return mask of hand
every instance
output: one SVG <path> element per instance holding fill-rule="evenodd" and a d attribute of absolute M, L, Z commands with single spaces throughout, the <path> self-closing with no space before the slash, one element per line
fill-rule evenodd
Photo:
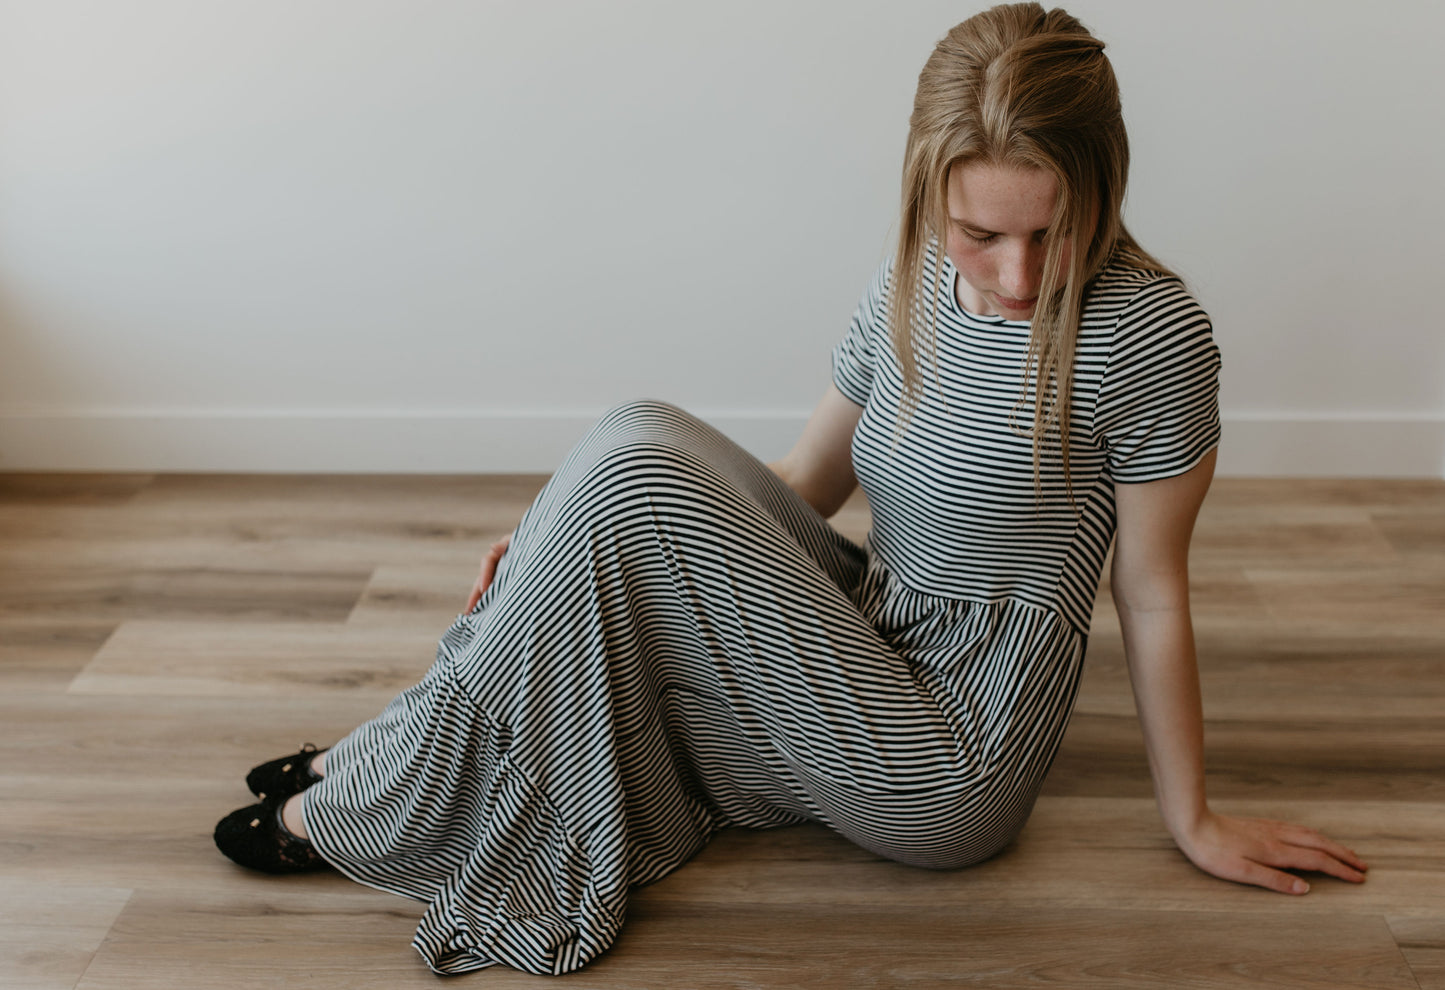
<path fill-rule="evenodd" d="M 1310 887 L 1303 879 L 1282 871 L 1288 869 L 1321 872 L 1354 883 L 1364 882 L 1367 866 L 1355 852 L 1312 829 L 1284 822 L 1226 816 L 1207 810 L 1184 837 L 1177 837 L 1180 848 L 1201 869 L 1220 878 L 1296 895 L 1306 893 Z"/>
<path fill-rule="evenodd" d="M 470 593 L 465 610 L 468 614 L 474 609 L 483 594 L 493 582 L 498 565 L 510 545 L 511 534 L 493 544 L 481 561 L 479 575 Z"/>

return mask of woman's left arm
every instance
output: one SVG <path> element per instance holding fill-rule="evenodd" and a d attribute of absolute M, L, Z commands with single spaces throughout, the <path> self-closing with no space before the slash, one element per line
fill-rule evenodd
<path fill-rule="evenodd" d="M 1187 558 L 1194 522 L 1213 475 L 1215 456 L 1212 452 L 1196 467 L 1180 476 L 1152 482 L 1116 485 L 1117 525 L 1111 583 L 1123 635 L 1125 652 L 1161 816 L 1179 848 L 1200 868 L 1221 878 L 1294 894 L 1305 894 L 1309 885 L 1285 869 L 1318 871 L 1357 883 L 1363 880 L 1366 866 L 1353 851 L 1306 827 L 1274 821 L 1231 817 L 1212 812 L 1206 801 L 1203 764 L 1203 718 L 1189 601 Z"/>

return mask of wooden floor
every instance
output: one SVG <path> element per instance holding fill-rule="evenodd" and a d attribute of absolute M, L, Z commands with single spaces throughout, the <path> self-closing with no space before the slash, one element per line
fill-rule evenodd
<path fill-rule="evenodd" d="M 1301 900 L 1219 882 L 1196 871 L 1171 846 L 1154 809 L 1111 607 L 1100 604 L 1078 711 L 1033 818 L 1019 840 L 996 859 L 964 872 L 927 872 L 881 861 L 816 827 L 723 835 L 691 864 L 634 897 L 628 926 L 613 951 L 564 983 L 570 987 L 1300 987 L 1445 988 L 1445 483 L 1280 482 L 1218 481 L 1200 521 L 1193 558 L 1213 797 L 1225 810 L 1301 819 L 1354 845 L 1374 868 L 1363 888 L 1320 878 Z M 483 547 L 511 527 L 541 479 L 0 475 L 0 986 L 7 988 L 398 988 L 438 986 L 407 944 L 422 906 L 324 874 L 274 880 L 235 869 L 211 845 L 214 820 L 247 801 L 245 770 L 304 741 L 331 742 L 420 675 L 464 597 Z M 456 981 L 474 987 L 542 986 L 549 981 L 497 968 Z M 867 512 L 852 505 L 839 524 L 861 536 Z"/>

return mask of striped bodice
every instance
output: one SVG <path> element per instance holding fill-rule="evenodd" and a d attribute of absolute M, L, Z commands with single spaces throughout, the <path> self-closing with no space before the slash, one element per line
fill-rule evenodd
<path fill-rule="evenodd" d="M 853 442 L 854 468 L 873 509 L 872 549 L 904 586 L 930 596 L 990 603 L 1016 600 L 1058 613 L 1081 634 L 1087 634 L 1096 586 L 1115 526 L 1114 485 L 1174 476 L 1191 468 L 1219 441 L 1217 386 L 1219 360 L 1208 317 L 1178 279 L 1132 268 L 1109 267 L 1095 280 L 1087 296 L 1075 358 L 1070 452 L 1071 506 L 1059 455 L 1045 456 L 1036 488 L 1032 447 L 1033 395 L 1022 388 L 1030 324 L 968 313 L 955 302 L 953 265 L 945 257 L 939 282 L 936 365 L 925 358 L 918 363 L 925 391 L 906 429 L 898 431 L 902 374 L 888 340 L 886 313 L 891 263 L 879 269 L 833 359 L 837 387 L 865 408 Z M 925 284 L 933 284 L 933 254 L 925 263 Z"/>

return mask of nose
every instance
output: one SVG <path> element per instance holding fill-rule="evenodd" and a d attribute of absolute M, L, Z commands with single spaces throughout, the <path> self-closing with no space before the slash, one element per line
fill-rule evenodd
<path fill-rule="evenodd" d="M 1041 285 L 1044 260 L 1044 245 L 1031 238 L 1013 246 L 1001 263 L 999 273 L 1000 288 L 1014 299 L 1029 300 L 1037 296 Z"/>

